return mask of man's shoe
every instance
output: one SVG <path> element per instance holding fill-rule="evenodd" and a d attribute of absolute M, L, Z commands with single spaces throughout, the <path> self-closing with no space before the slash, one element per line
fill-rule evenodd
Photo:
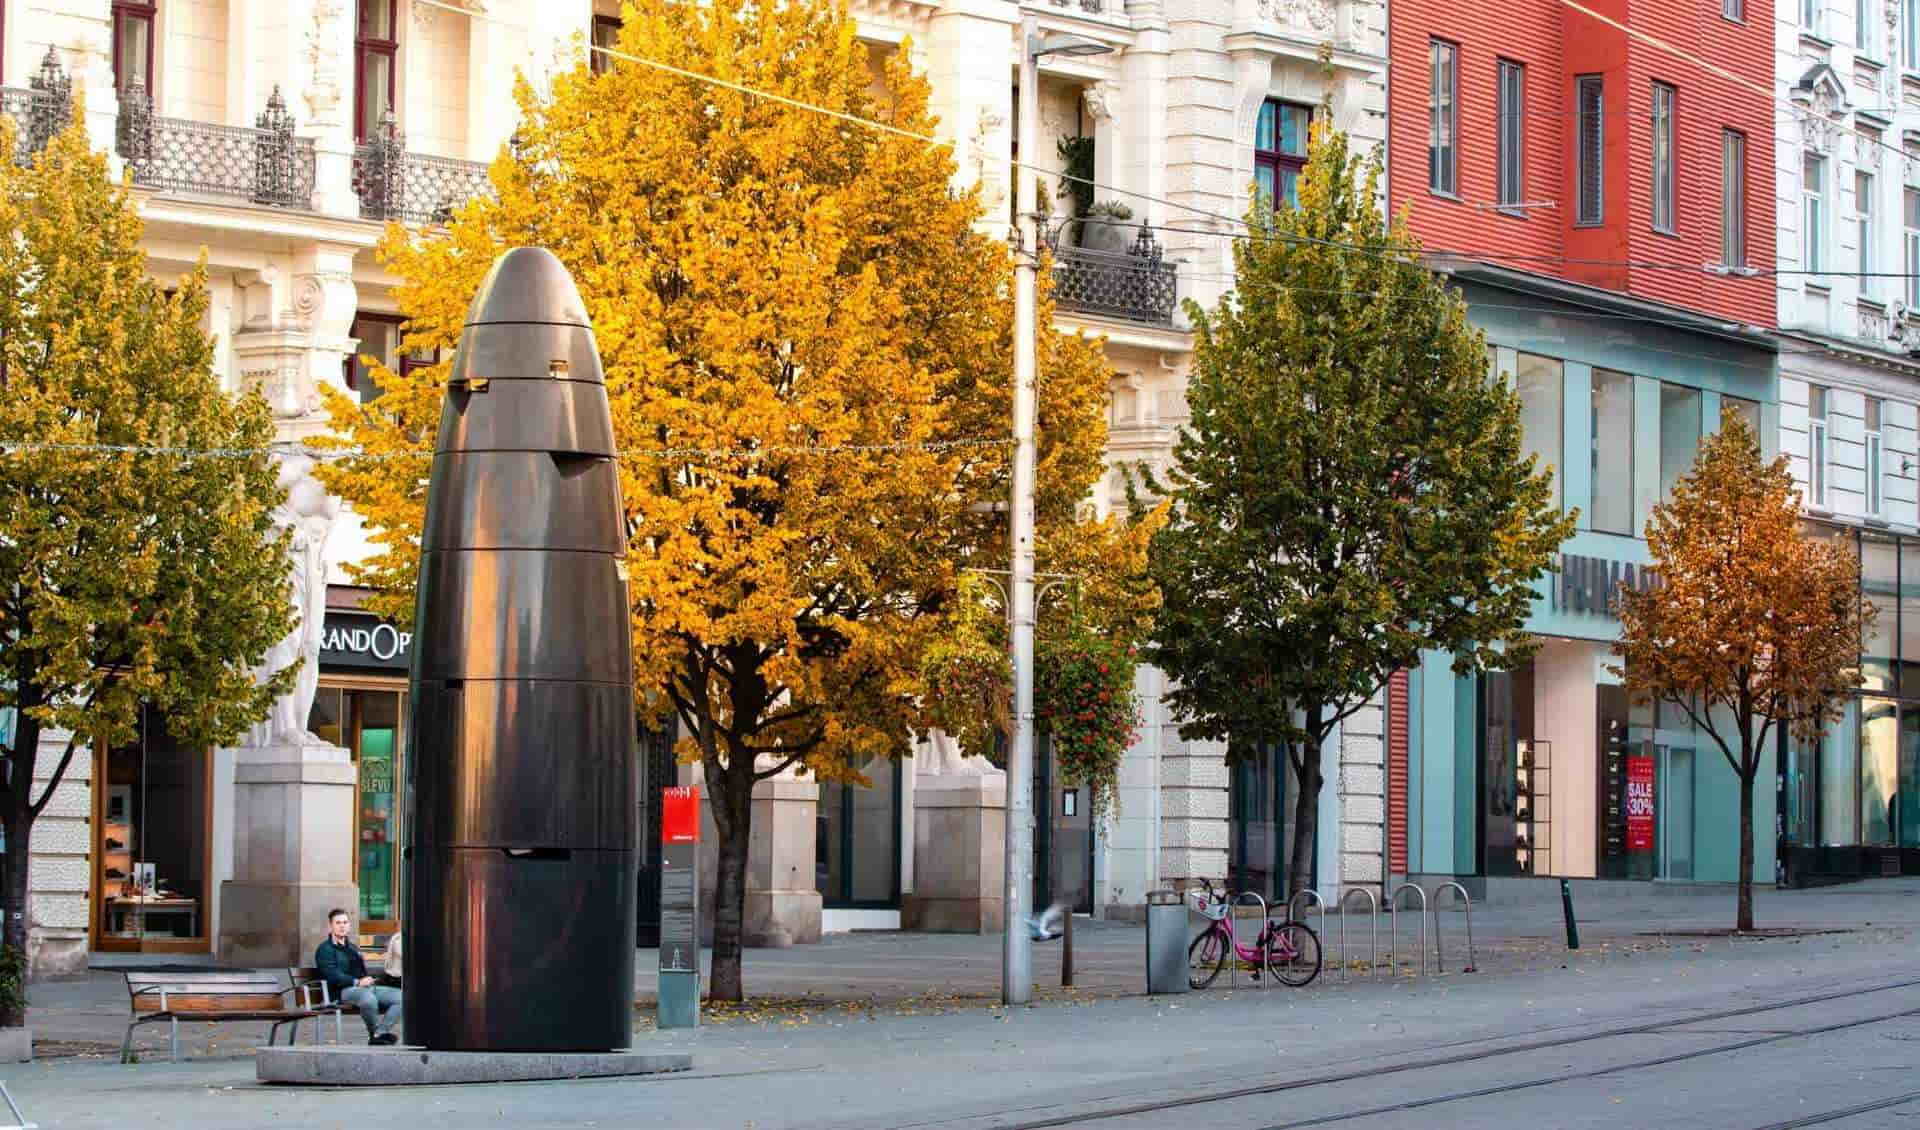
<path fill-rule="evenodd" d="M 379 1046 L 383 1044 L 383 1037 L 380 1035 L 374 1035 L 369 1038 L 368 1042 L 369 1046 Z"/>
<path fill-rule="evenodd" d="M 398 1043 L 398 1036 L 391 1032 L 379 1034 L 375 1037 L 373 1042 L 382 1045 L 393 1045 Z"/>

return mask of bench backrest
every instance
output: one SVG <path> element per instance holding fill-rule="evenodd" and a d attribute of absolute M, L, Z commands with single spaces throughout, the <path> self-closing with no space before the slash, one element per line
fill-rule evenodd
<path fill-rule="evenodd" d="M 160 974 L 130 972 L 125 975 L 133 1013 L 156 1012 L 164 1009 L 177 1013 L 279 1009 L 284 1007 L 283 986 L 272 974 L 248 973 L 216 973 Z"/>

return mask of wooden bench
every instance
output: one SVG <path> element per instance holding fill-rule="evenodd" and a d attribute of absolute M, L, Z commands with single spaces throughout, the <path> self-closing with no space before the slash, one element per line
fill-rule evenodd
<path fill-rule="evenodd" d="M 141 1024 L 166 1021 L 171 1027 L 171 1058 L 179 1060 L 179 1021 L 221 1022 L 233 1021 L 272 1022 L 268 1043 L 276 1043 L 280 1027 L 292 1025 L 288 1043 L 297 1039 L 299 1021 L 318 1018 L 318 1011 L 292 1006 L 288 998 L 295 990 L 281 984 L 271 973 L 221 973 L 159 974 L 128 972 L 125 976 L 130 998 L 132 1016 L 123 1041 L 121 1062 L 129 1062 L 134 1031 Z"/>

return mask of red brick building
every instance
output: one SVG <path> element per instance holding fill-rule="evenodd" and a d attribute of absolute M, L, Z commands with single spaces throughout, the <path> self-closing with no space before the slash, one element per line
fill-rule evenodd
<path fill-rule="evenodd" d="M 1762 326 L 1774 324 L 1774 298 L 1768 278 L 1711 275 L 1707 265 L 1768 269 L 1774 263 L 1774 137 L 1772 0 L 1396 0 L 1391 9 L 1390 186 L 1392 205 L 1409 208 L 1412 229 L 1431 251 L 1460 251 L 1511 267 Z"/>

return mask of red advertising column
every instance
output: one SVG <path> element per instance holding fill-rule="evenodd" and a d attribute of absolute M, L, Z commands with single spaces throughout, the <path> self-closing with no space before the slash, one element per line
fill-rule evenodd
<path fill-rule="evenodd" d="M 671 787 L 662 789 L 661 828 L 662 846 L 660 916 L 660 944 L 658 955 L 657 1023 L 660 1028 L 689 1027 L 698 1025 L 700 989 L 700 950 L 698 932 L 700 801 L 697 787 Z"/>

